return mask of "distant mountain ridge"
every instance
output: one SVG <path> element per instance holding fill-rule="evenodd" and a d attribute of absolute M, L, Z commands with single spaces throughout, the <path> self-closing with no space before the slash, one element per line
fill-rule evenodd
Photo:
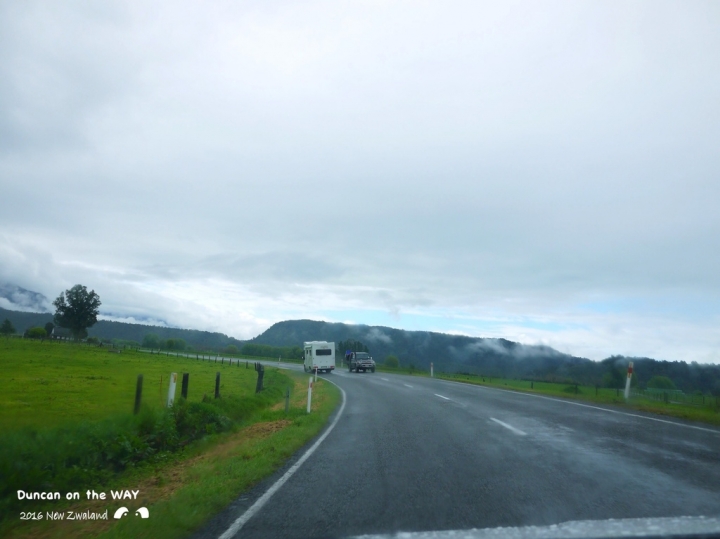
<path fill-rule="evenodd" d="M 409 331 L 381 326 L 355 325 L 308 320 L 290 320 L 277 323 L 250 341 L 243 341 L 221 333 L 101 320 L 88 330 L 89 336 L 141 342 L 147 333 L 155 333 L 161 340 L 182 339 L 197 350 L 220 350 L 231 344 L 240 348 L 248 342 L 280 347 L 300 346 L 304 341 L 323 340 L 336 342 L 352 340 L 359 341 L 368 346 L 376 360 L 383 362 L 388 355 L 396 355 L 404 367 L 412 365 L 419 369 L 428 370 L 432 361 L 437 371 L 474 373 L 487 376 L 573 382 L 611 387 L 622 387 L 628 362 L 633 359 L 639 383 L 644 384 L 653 376 L 666 376 L 672 379 L 680 390 L 720 394 L 720 365 L 708 365 L 688 364 L 683 361 L 660 361 L 649 358 L 632 358 L 616 355 L 599 362 L 563 353 L 546 346 L 525 345 L 504 339 L 480 338 L 423 331 Z M 0 308 L 0 320 L 9 319 L 20 334 L 32 326 L 43 326 L 54 319 L 50 312 L 28 312 L 32 306 L 41 307 L 48 300 L 42 295 L 18 287 L 2 288 L 7 295 L 22 303 L 23 311 Z"/>
<path fill-rule="evenodd" d="M 161 340 L 174 339 L 183 339 L 189 345 L 197 349 L 220 349 L 230 345 L 241 347 L 245 342 L 221 333 L 204 331 L 110 321 L 100 320 L 92 327 L 88 329 L 88 336 L 109 339 L 119 339 L 141 343 L 146 334 L 152 333 L 158 336 Z M 23 333 L 27 328 L 38 326 L 42 327 L 49 322 L 53 322 L 53 313 L 21 312 L 0 308 L 0 322 L 6 318 L 10 320 L 18 333 Z"/>
<path fill-rule="evenodd" d="M 290 320 L 276 323 L 263 333 L 248 342 L 280 346 L 300 345 L 303 341 L 322 340 L 337 342 L 352 339 L 367 345 L 376 359 L 382 362 L 388 354 L 397 356 L 401 364 L 407 366 L 413 363 L 417 368 L 428 369 L 431 362 L 448 370 L 464 369 L 470 372 L 481 372 L 491 376 L 516 371 L 529 375 L 536 374 L 528 371 L 525 359 L 529 358 L 540 363 L 539 370 L 545 372 L 549 363 L 557 368 L 593 364 L 591 360 L 565 354 L 546 346 L 520 344 L 504 339 L 490 339 L 423 331 L 409 331 L 381 326 L 354 325 L 308 320 Z"/>
<path fill-rule="evenodd" d="M 24 312 L 48 312 L 52 309 L 52 304 L 48 298 L 40 293 L 28 290 L 12 284 L 6 283 L 0 285 L 0 307 L 3 307 Z"/>
<path fill-rule="evenodd" d="M 622 356 L 613 356 L 599 362 L 563 353 L 546 346 L 526 345 L 507 340 L 470 337 L 423 331 L 409 331 L 380 326 L 354 325 L 308 320 L 290 320 L 276 323 L 263 333 L 247 342 L 277 346 L 296 346 L 305 341 L 322 340 L 334 342 L 355 340 L 367 345 L 376 361 L 382 362 L 391 354 L 399 358 L 401 366 L 413 366 L 427 371 L 432 361 L 437 371 L 465 372 L 493 377 L 499 377 L 576 382 L 613 387 L 623 387 L 629 360 L 635 361 L 635 370 L 639 383 L 646 383 L 653 376 L 668 376 L 683 390 L 720 394 L 720 365 L 708 365 L 688 364 L 683 361 L 660 361 L 649 358 L 633 358 Z"/>

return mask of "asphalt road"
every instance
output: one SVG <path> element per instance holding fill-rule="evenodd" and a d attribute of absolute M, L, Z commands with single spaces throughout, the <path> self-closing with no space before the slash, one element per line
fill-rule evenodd
<path fill-rule="evenodd" d="M 685 516 L 720 516 L 720 431 L 646 414 L 629 414 L 561 400 L 432 379 L 379 373 L 350 373 L 342 370 L 326 376 L 346 391 L 346 406 L 334 429 L 300 468 L 236 534 L 241 538 L 296 537 L 341 537 L 361 534 L 555 524 L 569 520 Z M 198 534 L 197 538 L 218 538 L 290 467 L 292 463 L 239 499 Z"/>

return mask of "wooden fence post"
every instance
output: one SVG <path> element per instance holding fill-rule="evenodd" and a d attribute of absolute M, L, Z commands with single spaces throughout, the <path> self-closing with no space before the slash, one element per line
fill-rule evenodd
<path fill-rule="evenodd" d="M 220 372 L 216 372 L 215 389 L 215 397 L 216 399 L 220 398 L 220 376 L 221 376 Z"/>
<path fill-rule="evenodd" d="M 189 379 L 189 373 L 183 373 L 181 392 L 181 396 L 186 400 L 187 400 L 188 393 Z"/>
<path fill-rule="evenodd" d="M 135 396 L 134 413 L 136 415 L 138 414 L 140 409 L 142 396 L 143 374 L 139 374 L 137 378 L 136 392 Z"/>

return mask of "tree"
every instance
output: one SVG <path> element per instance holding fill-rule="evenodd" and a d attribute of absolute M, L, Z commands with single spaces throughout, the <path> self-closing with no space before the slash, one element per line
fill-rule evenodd
<path fill-rule="evenodd" d="M 38 339 L 44 339 L 47 335 L 46 330 L 42 327 L 32 327 L 26 332 L 27 338 Z"/>
<path fill-rule="evenodd" d="M 142 343 L 142 348 L 159 349 L 160 347 L 160 340 L 157 335 L 153 333 L 149 333 L 144 336 Z"/>
<path fill-rule="evenodd" d="M 164 347 L 169 350 L 181 350 L 179 351 L 185 350 L 186 346 L 186 342 L 182 339 L 178 338 L 179 339 L 169 339 L 164 342 Z"/>
<path fill-rule="evenodd" d="M 54 328 L 54 324 L 51 322 L 49 322 L 45 324 L 44 328 L 46 332 L 47 336 L 49 336 L 51 335 Z"/>
<path fill-rule="evenodd" d="M 385 362 L 386 367 L 397 368 L 399 367 L 399 361 L 397 357 L 393 355 L 390 355 L 386 357 Z"/>
<path fill-rule="evenodd" d="M 659 389 L 666 390 L 675 390 L 676 387 L 673 381 L 669 378 L 665 376 L 658 376 L 654 376 L 648 381 L 647 386 L 649 388 Z"/>
<path fill-rule="evenodd" d="M 369 348 L 361 342 L 350 339 L 346 341 L 339 341 L 336 346 L 339 353 L 344 355 L 345 351 L 361 352 L 365 352 L 369 353 Z"/>
<path fill-rule="evenodd" d="M 54 322 L 59 326 L 69 329 L 77 341 L 87 336 L 87 328 L 93 326 L 97 321 L 97 317 L 101 303 L 99 296 L 93 290 L 88 292 L 86 287 L 78 284 L 62 293 L 59 296 L 53 303 L 56 308 L 56 312 L 54 316 Z"/>
<path fill-rule="evenodd" d="M 0 327 L 0 333 L 8 337 L 13 334 L 17 332 L 16 331 L 10 320 L 6 318 Z"/>
<path fill-rule="evenodd" d="M 227 354 L 236 354 L 238 353 L 238 349 L 237 346 L 233 345 L 229 345 L 225 348 L 224 352 Z"/>

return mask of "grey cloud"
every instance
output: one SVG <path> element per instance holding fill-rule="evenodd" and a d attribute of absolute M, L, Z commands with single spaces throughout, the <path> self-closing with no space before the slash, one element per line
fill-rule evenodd
<path fill-rule="evenodd" d="M 50 300 L 42 294 L 32 291 L 23 288 L 9 283 L 0 284 L 0 301 L 2 301 L 2 307 L 8 309 L 29 312 L 50 312 L 52 308 Z"/>
<path fill-rule="evenodd" d="M 9 283 L 0 284 L 0 299 L 5 300 L 3 307 L 10 310 L 42 313 L 49 312 L 53 309 L 49 299 L 40 294 Z"/>
<path fill-rule="evenodd" d="M 99 291 L 114 316 L 150 317 L 173 324 L 208 324 L 232 315 L 254 329 L 292 312 L 307 317 L 327 317 L 331 306 L 353 318 L 380 309 L 403 321 L 403 313 L 466 312 L 489 319 L 550 312 L 573 318 L 587 298 L 639 298 L 637 304 L 671 304 L 683 307 L 663 313 L 668 324 L 690 320 L 706 310 L 716 317 L 720 274 L 717 141 L 720 137 L 720 38 L 716 30 L 720 13 L 713 3 L 638 2 L 630 4 L 492 4 L 482 3 L 369 6 L 319 2 L 299 5 L 155 3 L 51 4 L 26 2 L 1 4 L 0 97 L 0 278 L 51 297 L 79 281 Z M 652 308 L 626 309 L 639 327 Z M 235 287 L 235 307 L 224 303 L 224 287 Z M 199 290 L 211 295 L 204 304 L 194 299 Z"/>

